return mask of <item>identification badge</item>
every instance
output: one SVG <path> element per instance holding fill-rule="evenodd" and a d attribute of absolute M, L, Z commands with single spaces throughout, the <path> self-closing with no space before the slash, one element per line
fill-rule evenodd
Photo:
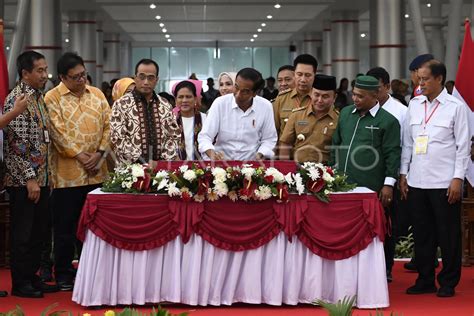
<path fill-rule="evenodd" d="M 43 130 L 44 142 L 46 143 L 50 143 L 49 132 L 47 130 Z"/>
<path fill-rule="evenodd" d="M 415 140 L 415 154 L 420 155 L 425 154 L 427 153 L 428 141 L 428 136 L 426 135 L 418 135 Z"/>
<path fill-rule="evenodd" d="M 308 121 L 297 121 L 297 125 L 303 126 L 308 125 Z"/>

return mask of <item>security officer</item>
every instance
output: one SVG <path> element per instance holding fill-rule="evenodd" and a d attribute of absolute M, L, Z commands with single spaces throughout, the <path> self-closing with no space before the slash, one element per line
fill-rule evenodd
<path fill-rule="evenodd" d="M 305 107 L 311 103 L 311 97 L 310 95 L 317 69 L 318 63 L 314 56 L 307 54 L 303 54 L 296 57 L 294 61 L 295 73 L 295 81 L 296 85 L 294 89 L 280 92 L 273 104 L 274 118 L 278 136 L 280 137 L 284 129 L 286 123 L 293 109 L 303 107 Z"/>
<path fill-rule="evenodd" d="M 295 160 L 301 163 L 309 161 L 327 163 L 330 152 L 329 147 L 332 142 L 332 136 L 336 128 L 339 116 L 334 107 L 334 103 L 336 96 L 336 80 L 335 76 L 320 75 L 316 75 L 311 95 L 312 100 L 312 104 L 294 109 L 293 109 L 285 128 L 280 138 L 281 149 L 280 154 L 280 159 L 289 159 L 290 149 L 293 148 L 293 155 Z"/>

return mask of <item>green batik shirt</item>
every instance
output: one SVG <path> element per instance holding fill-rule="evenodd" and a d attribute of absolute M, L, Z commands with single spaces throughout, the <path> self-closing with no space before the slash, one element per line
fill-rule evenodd
<path fill-rule="evenodd" d="M 332 139 L 331 163 L 339 170 L 347 174 L 349 182 L 368 188 L 377 192 L 381 190 L 387 177 L 395 179 L 398 177 L 401 153 L 400 138 L 400 126 L 398 120 L 392 115 L 377 104 L 371 110 L 361 117 L 356 109 L 354 104 L 343 108 L 340 114 L 338 124 Z M 395 180 L 388 180 L 392 186 Z"/>

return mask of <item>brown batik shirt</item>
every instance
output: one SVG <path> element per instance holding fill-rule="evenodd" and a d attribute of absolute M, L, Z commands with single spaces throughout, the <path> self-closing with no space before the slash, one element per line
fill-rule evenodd
<path fill-rule="evenodd" d="M 177 160 L 181 135 L 181 130 L 173 114 L 171 105 L 165 100 L 154 93 L 149 103 L 135 90 L 126 94 L 114 103 L 112 110 L 112 115 L 110 120 L 111 132 L 111 143 L 119 165 L 138 162 L 144 163 L 150 160 Z"/>

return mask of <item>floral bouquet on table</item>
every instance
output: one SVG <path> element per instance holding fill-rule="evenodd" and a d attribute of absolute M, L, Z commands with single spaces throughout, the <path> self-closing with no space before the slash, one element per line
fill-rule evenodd
<path fill-rule="evenodd" d="M 312 194 L 324 202 L 329 202 L 329 193 L 334 192 L 349 191 L 357 186 L 353 184 L 348 184 L 344 175 L 340 175 L 331 168 L 318 163 L 306 162 L 294 173 L 289 173 L 285 175 L 276 168 L 259 166 L 255 167 L 251 164 L 244 164 L 240 166 L 226 167 L 212 166 L 199 167 L 195 165 L 184 165 L 174 170 L 153 170 L 147 165 L 134 164 L 123 167 L 117 168 L 104 183 L 102 191 L 107 192 L 146 193 L 156 193 L 167 194 L 171 197 L 189 201 L 202 202 L 206 200 L 213 201 L 226 197 L 233 201 L 241 200 L 246 201 L 262 201 L 274 198 L 279 202 L 288 202 L 291 193 L 300 195 L 305 194 Z"/>
<path fill-rule="evenodd" d="M 340 174 L 335 170 L 328 166 L 326 166 L 320 163 L 309 162 L 305 162 L 299 168 L 294 178 L 295 182 L 294 186 L 299 194 L 303 190 L 315 196 L 320 200 L 326 203 L 330 201 L 329 196 L 330 192 L 346 192 L 355 188 L 357 184 L 351 184 L 347 183 L 347 176 L 343 174 Z"/>

